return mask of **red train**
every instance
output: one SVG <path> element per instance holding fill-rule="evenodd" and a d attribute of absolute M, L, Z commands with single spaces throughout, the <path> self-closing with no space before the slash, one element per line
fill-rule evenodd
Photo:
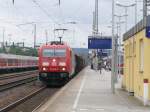
<path fill-rule="evenodd" d="M 60 42 L 51 42 L 51 43 L 44 45 L 39 48 L 39 78 L 40 80 L 48 85 L 59 84 L 65 84 L 63 83 L 67 81 L 77 72 L 79 72 L 84 66 L 84 61 L 81 57 L 74 55 L 73 51 L 72 50 L 67 44 Z M 80 63 L 80 65 L 76 64 L 79 63 Z M 80 70 L 79 69 L 80 67 Z"/>
<path fill-rule="evenodd" d="M 38 57 L 24 56 L 18 55 L 8 54 L 0 53 L 0 72 L 13 71 L 17 70 L 30 69 L 37 68 L 38 66 Z"/>

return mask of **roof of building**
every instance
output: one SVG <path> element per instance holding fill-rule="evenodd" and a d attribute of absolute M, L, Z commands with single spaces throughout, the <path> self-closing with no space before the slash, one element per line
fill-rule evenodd
<path fill-rule="evenodd" d="M 139 22 L 129 30 L 125 33 L 124 33 L 123 37 L 123 41 L 124 41 L 130 38 L 135 35 L 135 34 L 139 32 L 145 28 L 144 21 L 143 19 Z M 150 15 L 148 16 L 147 17 L 147 23 L 146 21 L 147 25 L 145 26 L 150 26 Z"/>

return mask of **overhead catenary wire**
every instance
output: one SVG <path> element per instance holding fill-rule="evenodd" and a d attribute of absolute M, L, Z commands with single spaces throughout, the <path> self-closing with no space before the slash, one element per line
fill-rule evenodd
<path fill-rule="evenodd" d="M 32 0 L 32 2 L 48 17 L 52 20 L 52 22 L 54 22 L 54 26 L 56 24 L 56 25 L 59 25 L 60 23 L 53 19 L 52 16 L 36 0 Z M 60 1 L 59 1 L 59 7 L 60 7 Z M 54 40 L 55 40 L 55 36 L 54 36 Z M 55 35 L 55 34 L 54 34 Z"/>
<path fill-rule="evenodd" d="M 39 4 L 36 0 L 30 0 L 37 6 L 38 6 L 41 11 L 48 17 L 56 24 L 60 24 L 58 22 L 53 19 L 52 20 L 52 16 Z"/>

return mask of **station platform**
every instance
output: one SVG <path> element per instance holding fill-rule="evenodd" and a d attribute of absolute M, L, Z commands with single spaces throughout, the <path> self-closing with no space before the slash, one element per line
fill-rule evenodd
<path fill-rule="evenodd" d="M 87 67 L 81 71 L 78 75 L 67 84 L 63 87 L 50 99 L 44 104 L 35 110 L 33 111 L 36 112 L 150 112 L 150 107 L 144 107 L 141 102 L 136 99 L 132 96 L 129 96 L 127 92 L 123 91 L 120 87 L 121 86 L 117 86 L 116 93 L 114 94 L 111 93 L 111 72 L 102 71 L 102 74 L 99 73 L 99 71 L 91 70 L 90 67 Z"/>

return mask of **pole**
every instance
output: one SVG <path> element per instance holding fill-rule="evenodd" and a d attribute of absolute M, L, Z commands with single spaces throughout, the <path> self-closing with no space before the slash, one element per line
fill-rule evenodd
<path fill-rule="evenodd" d="M 95 11 L 93 11 L 93 24 L 92 29 L 93 27 L 92 31 L 93 37 L 95 34 L 95 23 L 96 25 L 95 20 Z"/>
<path fill-rule="evenodd" d="M 125 23 L 126 21 L 125 26 L 125 32 L 127 32 L 127 23 L 128 25 L 127 20 L 127 7 L 125 7 L 125 16 L 126 14 L 125 19 Z"/>
<path fill-rule="evenodd" d="M 4 51 L 5 43 L 5 28 L 3 28 L 3 49 Z"/>
<path fill-rule="evenodd" d="M 118 70 L 119 70 L 118 67 L 118 62 L 119 64 L 118 58 L 119 60 L 118 52 L 119 48 L 118 50 L 118 46 L 119 32 L 119 25 L 120 23 L 118 21 L 117 26 L 117 33 L 115 37 L 115 52 L 114 50 L 115 56 L 115 71 L 114 82 L 116 83 L 117 82 Z"/>
<path fill-rule="evenodd" d="M 73 40 L 75 43 L 75 25 L 73 28 Z"/>
<path fill-rule="evenodd" d="M 13 5 L 15 1 L 16 0 L 12 0 Z"/>
<path fill-rule="evenodd" d="M 147 3 L 146 1 L 148 0 L 143 0 L 143 16 L 144 24 L 144 28 L 146 26 L 147 14 L 147 5 L 146 7 Z"/>
<path fill-rule="evenodd" d="M 137 23 L 137 8 L 138 2 L 139 1 L 135 0 L 135 26 Z"/>
<path fill-rule="evenodd" d="M 61 1 L 60 0 L 59 1 L 59 7 L 61 3 Z"/>
<path fill-rule="evenodd" d="M 112 0 L 112 67 L 111 80 L 111 88 L 113 95 L 115 92 L 115 85 L 114 81 L 115 71 L 115 60 L 114 62 L 115 56 L 115 52 L 114 54 L 115 48 L 115 42 L 114 29 L 114 14 L 115 8 L 114 7 L 115 3 L 114 2 L 116 1 Z"/>
<path fill-rule="evenodd" d="M 99 33 L 98 28 L 98 0 L 95 0 L 95 35 L 97 38 L 98 35 L 98 31 Z M 96 64 L 96 69 L 98 69 L 98 62 L 94 63 Z M 97 60 L 98 59 L 98 55 L 96 55 Z M 98 54 L 97 50 L 96 49 L 96 54 Z"/>
<path fill-rule="evenodd" d="M 95 20 L 96 26 L 95 24 L 96 29 L 95 27 L 96 32 L 95 30 L 96 34 L 98 34 L 98 0 L 95 0 Z"/>
<path fill-rule="evenodd" d="M 121 57 L 120 53 L 121 49 L 121 40 L 122 42 L 121 33 L 121 18 L 122 16 L 121 15 L 117 17 L 119 17 L 118 20 L 119 18 L 118 28 L 119 26 L 118 37 L 118 64 L 119 66 L 118 71 L 119 76 L 121 73 L 120 64 L 121 66 Z M 118 67 L 118 66 L 117 66 L 117 67 Z"/>
<path fill-rule="evenodd" d="M 36 47 L 36 24 L 34 24 L 34 50 Z"/>
<path fill-rule="evenodd" d="M 45 30 L 45 34 L 46 40 L 46 45 L 48 42 L 48 35 L 47 30 Z"/>
<path fill-rule="evenodd" d="M 114 61 L 115 59 L 115 64 L 114 65 L 115 67 L 115 71 L 114 75 L 115 73 L 114 79 L 114 83 L 118 82 L 117 81 L 118 71 L 118 32 L 116 36 L 115 34 L 115 49 L 114 54 L 115 52 L 115 55 L 114 59 L 115 57 Z M 119 26 L 117 29 L 119 30 Z"/>
<path fill-rule="evenodd" d="M 119 55 L 118 54 L 119 48 L 118 44 L 119 45 L 118 41 L 119 39 L 119 32 L 120 28 L 119 27 L 121 26 L 118 26 L 122 23 L 119 22 L 117 25 L 118 32 L 117 30 L 117 32 L 115 46 L 116 44 L 115 48 L 116 46 L 116 52 L 115 59 L 116 57 L 115 64 L 116 62 L 115 67 L 115 82 L 117 82 L 118 70 L 119 70 L 118 66 L 119 62 Z"/>

